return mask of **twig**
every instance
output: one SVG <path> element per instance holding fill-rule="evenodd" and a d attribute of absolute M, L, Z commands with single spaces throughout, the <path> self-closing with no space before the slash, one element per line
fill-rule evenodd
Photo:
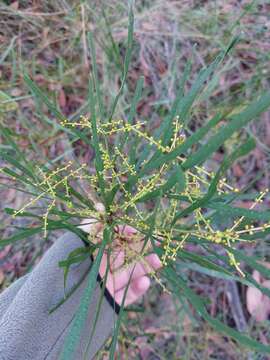
<path fill-rule="evenodd" d="M 237 286 L 235 281 L 229 280 L 226 284 L 226 292 L 229 303 L 232 313 L 233 318 L 235 322 L 236 327 L 239 332 L 246 332 L 248 328 L 248 327 L 241 303 Z M 247 360 L 252 360 L 253 356 L 251 352 L 250 351 L 247 355 Z"/>
<path fill-rule="evenodd" d="M 235 323 L 237 328 L 239 332 L 245 332 L 247 329 L 247 323 L 243 312 L 242 305 L 240 300 L 238 291 L 237 286 L 235 281 L 231 280 L 227 282 L 226 292 L 229 303 Z"/>

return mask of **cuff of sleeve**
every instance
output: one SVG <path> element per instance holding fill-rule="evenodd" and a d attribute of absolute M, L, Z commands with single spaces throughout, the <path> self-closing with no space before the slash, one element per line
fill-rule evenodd
<path fill-rule="evenodd" d="M 115 301 L 113 297 L 110 293 L 106 287 L 105 286 L 104 295 L 105 297 L 108 302 L 116 313 L 118 315 L 120 311 L 121 308 L 119 304 Z M 103 281 L 100 275 L 98 273 L 97 280 L 99 283 L 101 290 L 103 287 Z M 91 260 L 93 263 L 94 259 L 93 256 L 91 254 Z"/>
<path fill-rule="evenodd" d="M 119 304 L 115 301 L 113 297 L 107 289 L 105 286 L 104 295 L 105 297 L 109 303 L 116 313 L 118 315 L 119 313 L 121 308 L 120 308 Z M 101 289 L 103 286 L 103 281 L 99 274 L 98 273 L 97 280 L 99 282 Z"/>

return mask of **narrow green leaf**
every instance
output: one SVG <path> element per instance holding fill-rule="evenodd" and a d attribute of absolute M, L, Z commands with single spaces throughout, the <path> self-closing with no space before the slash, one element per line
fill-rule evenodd
<path fill-rule="evenodd" d="M 10 155 L 4 152 L 1 152 L 0 157 L 2 157 L 2 159 L 14 166 L 16 168 L 23 172 L 23 174 L 28 175 L 29 178 L 35 179 L 35 173 L 34 173 L 30 170 L 24 166 L 18 161 L 16 159 L 14 156 L 10 156 Z"/>
<path fill-rule="evenodd" d="M 76 291 L 87 276 L 88 275 L 88 271 L 86 271 L 78 282 L 73 286 L 72 287 L 68 292 L 66 292 L 64 297 L 55 305 L 50 309 L 49 310 L 49 314 L 51 314 L 55 311 L 63 304 L 67 301 L 72 294 Z"/>
<path fill-rule="evenodd" d="M 174 171 L 170 174 L 168 174 L 169 176 L 168 180 L 164 184 L 153 190 L 144 195 L 135 202 L 142 202 L 146 201 L 151 200 L 159 196 L 163 196 L 175 186 L 176 186 L 178 191 L 182 192 L 185 188 L 186 182 L 185 176 L 181 168 L 181 166 L 177 165 L 176 164 Z"/>
<path fill-rule="evenodd" d="M 0 90 L 0 113 L 2 113 L 17 110 L 18 106 L 17 102 L 11 97 L 7 94 Z M 0 61 L 1 63 L 1 59 Z"/>
<path fill-rule="evenodd" d="M 177 278 L 171 268 L 165 268 L 163 271 L 168 279 L 172 284 L 173 291 L 177 296 L 182 292 L 186 297 L 195 309 L 214 329 L 235 340 L 240 344 L 253 350 L 265 353 L 270 353 L 270 346 L 262 344 L 246 335 L 235 330 L 224 324 L 218 320 L 209 315 L 202 300 L 190 289 L 188 287 L 183 279 L 178 274 Z"/>
<path fill-rule="evenodd" d="M 105 202 L 105 182 L 102 173 L 104 166 L 103 167 L 103 162 L 99 145 L 99 139 L 97 129 L 96 113 L 95 106 L 96 106 L 95 97 L 92 78 L 90 78 L 89 83 L 89 99 L 91 115 L 91 124 L 93 140 L 93 144 L 95 152 L 95 164 L 100 190 L 102 194 L 104 200 Z"/>
<path fill-rule="evenodd" d="M 120 187 L 120 184 L 116 184 L 107 194 L 106 192 L 106 203 L 109 208 L 111 204 L 112 204 L 116 194 Z"/>
<path fill-rule="evenodd" d="M 144 82 L 144 78 L 142 75 L 137 82 L 135 92 L 131 103 L 130 110 L 128 115 L 127 122 L 130 124 L 132 124 L 135 117 L 138 103 L 142 95 L 143 88 Z M 129 137 L 129 141 L 132 141 L 132 145 L 130 146 L 129 155 L 129 159 L 131 164 L 133 163 L 131 160 L 134 155 L 135 152 L 136 154 L 136 136 L 134 133 L 134 138 L 130 140 L 128 133 L 124 133 L 124 136 L 122 140 L 119 145 L 119 148 L 122 149 L 126 143 Z"/>
<path fill-rule="evenodd" d="M 172 224 L 174 224 L 178 219 L 187 215 L 194 211 L 195 209 L 203 207 L 207 207 L 207 204 L 210 200 L 216 193 L 218 184 L 220 179 L 224 173 L 231 165 L 236 159 L 249 153 L 256 145 L 253 139 L 247 140 L 247 142 L 240 146 L 231 154 L 224 159 L 217 173 L 211 182 L 206 195 L 201 198 L 195 202 L 185 209 L 177 213 L 174 218 Z"/>
<path fill-rule="evenodd" d="M 254 255 L 252 256 L 248 256 L 244 253 L 241 251 L 224 245 L 224 248 L 231 252 L 239 261 L 242 261 L 247 264 L 254 269 L 260 272 L 266 279 L 270 279 L 270 269 L 269 269 L 262 264 L 260 262 L 263 260 Z"/>
<path fill-rule="evenodd" d="M 1 171 L 6 174 L 12 178 L 13 178 L 22 183 L 23 183 L 34 186 L 33 185 L 33 181 L 32 180 L 30 181 L 27 177 L 22 174 L 19 174 L 10 169 L 6 167 L 4 168 L 2 168 Z"/>
<path fill-rule="evenodd" d="M 47 106 L 50 111 L 55 117 L 61 121 L 65 121 L 66 117 L 57 109 L 51 101 L 31 79 L 27 74 L 24 74 L 24 79 L 27 85 L 37 99 L 39 99 Z M 87 144 L 91 146 L 93 146 L 91 142 L 88 138 L 82 131 L 78 131 L 77 129 L 73 127 L 69 129 L 69 134 L 70 132 L 74 135 L 81 139 Z M 63 130 L 66 131 L 67 129 Z"/>
<path fill-rule="evenodd" d="M 256 256 L 247 256 L 241 251 L 235 249 L 224 244 L 222 246 L 231 253 L 235 256 L 235 258 L 238 262 L 242 261 L 247 263 L 250 267 L 255 269 L 261 273 L 265 278 L 270 278 L 270 270 L 260 263 L 261 259 Z M 212 247 L 212 243 L 205 239 L 200 238 L 195 241 L 195 239 L 193 236 L 192 242 L 194 242 L 198 245 L 202 246 L 209 255 L 212 254 L 213 259 L 215 259 L 223 263 L 227 267 L 234 270 L 233 265 L 230 264 L 230 260 L 228 256 L 223 255 L 219 255 L 216 251 L 214 251 Z M 232 279 L 241 283 L 247 286 L 251 286 L 255 287 L 270 298 L 270 289 L 263 286 L 254 279 L 253 276 L 244 271 L 245 277 L 241 277 L 234 275 Z"/>
<path fill-rule="evenodd" d="M 165 146 L 167 145 L 172 136 L 173 131 L 173 127 L 172 124 L 176 116 L 179 115 L 179 111 L 181 108 L 184 95 L 184 87 L 189 76 L 191 71 L 191 62 L 189 59 L 185 65 L 185 66 L 182 77 L 181 76 L 179 87 L 177 91 L 175 99 L 173 103 L 172 108 L 168 116 L 166 117 L 157 131 L 157 135 L 158 137 L 162 136 L 162 145 Z"/>
<path fill-rule="evenodd" d="M 121 323 L 123 319 L 124 311 L 124 305 L 127 294 L 130 284 L 135 267 L 135 265 L 133 268 L 127 284 L 125 288 L 125 289 L 121 305 L 120 306 L 120 310 L 117 319 L 116 324 L 114 327 L 113 331 L 113 335 L 111 343 L 110 348 L 109 360 L 114 360 L 115 358 L 115 351 L 117 343 L 118 336 Z"/>
<path fill-rule="evenodd" d="M 86 196 L 84 196 L 81 194 L 70 185 L 69 184 L 69 189 L 70 195 L 72 195 L 79 200 L 82 204 L 86 205 L 89 209 L 94 210 L 95 210 L 94 204 L 93 204 L 92 200 L 88 199 L 90 198 Z"/>
<path fill-rule="evenodd" d="M 206 68 L 200 71 L 190 90 L 181 102 L 180 104 L 180 108 L 178 112 L 181 121 L 187 125 L 188 121 L 188 116 L 191 109 L 192 105 L 197 98 L 202 89 L 205 85 L 205 83 L 211 76 L 226 56 L 234 46 L 239 39 L 235 36 L 230 42 L 225 50 L 221 52 L 211 64 Z"/>
<path fill-rule="evenodd" d="M 25 239 L 42 231 L 43 231 L 43 227 L 34 227 L 36 228 L 23 229 L 19 232 L 12 236 L 6 239 L 1 239 L 0 242 L 0 249 L 10 244 L 12 244 L 20 240 L 21 240 Z"/>
<path fill-rule="evenodd" d="M 66 288 L 66 286 L 67 278 L 71 264 L 80 263 L 89 258 L 91 253 L 94 251 L 95 247 L 94 246 L 88 247 L 84 246 L 82 247 L 76 248 L 76 249 L 69 253 L 68 258 L 59 262 L 59 267 L 65 268 L 64 269 L 64 292 Z"/>
<path fill-rule="evenodd" d="M 96 53 L 95 46 L 92 33 L 90 31 L 88 34 L 88 42 L 90 50 L 90 52 L 92 60 L 93 74 L 95 89 L 97 96 L 97 100 L 98 102 L 100 119 L 103 119 L 105 108 L 102 99 L 101 88 L 100 90 L 98 75 L 96 59 Z"/>
<path fill-rule="evenodd" d="M 103 4 L 102 7 L 102 15 L 105 21 L 105 27 L 107 31 L 107 36 L 109 41 L 108 41 L 112 49 L 110 52 L 110 48 L 105 47 L 104 49 L 107 55 L 109 63 L 112 62 L 116 65 L 117 68 L 121 70 L 122 64 L 120 51 L 117 43 L 115 42 L 111 28 L 111 25 L 107 15 L 105 11 L 105 8 Z"/>
<path fill-rule="evenodd" d="M 132 124 L 135 117 L 138 103 L 142 95 L 143 88 L 144 82 L 144 76 L 140 76 L 137 82 L 135 90 L 134 96 L 131 103 L 130 109 L 127 120 L 129 124 Z"/>
<path fill-rule="evenodd" d="M 86 286 L 77 311 L 71 324 L 69 332 L 65 339 L 63 349 L 60 355 L 59 360 L 73 360 L 75 352 L 80 340 L 81 332 L 85 324 L 87 317 L 94 290 L 97 284 L 97 277 L 99 270 L 101 259 L 107 244 L 110 240 L 111 234 L 111 229 L 106 227 L 104 230 L 102 243 L 100 247 L 96 258 L 92 265 L 91 269 L 89 273 Z"/>
<path fill-rule="evenodd" d="M 20 240 L 22 240 L 28 237 L 36 234 L 45 230 L 43 226 L 35 226 L 37 227 L 27 229 L 23 228 L 18 229 L 18 232 L 10 237 L 5 239 L 1 239 L 0 242 L 0 249 L 6 246 L 7 245 L 12 244 Z M 70 223 L 66 223 L 64 220 L 58 221 L 48 219 L 48 223 L 47 228 L 48 232 L 50 230 L 63 229 L 68 230 L 74 233 L 80 237 L 83 241 L 88 242 L 86 235 L 86 233 L 76 226 Z"/>
<path fill-rule="evenodd" d="M 143 167 L 138 176 L 140 177 L 148 172 L 161 166 L 165 163 L 167 163 L 175 159 L 182 154 L 183 154 L 195 144 L 197 145 L 206 134 L 219 123 L 222 118 L 222 114 L 217 114 L 202 127 L 189 137 L 188 137 L 184 143 L 180 145 L 168 154 L 161 154 L 157 159 L 151 158 L 147 164 Z"/>
<path fill-rule="evenodd" d="M 107 266 L 105 274 L 102 280 L 101 286 L 101 290 L 97 306 L 97 310 L 96 310 L 92 328 L 91 332 L 87 346 L 85 353 L 86 354 L 88 354 L 96 328 L 100 314 L 100 313 L 102 309 L 101 308 L 103 301 L 106 301 L 104 295 L 106 287 L 105 285 L 107 282 L 108 275 L 110 270 L 109 266 Z M 109 248 L 107 254 L 107 264 L 111 263 L 110 262 L 109 257 L 110 259 L 111 252 L 111 248 Z"/>
<path fill-rule="evenodd" d="M 270 221 L 270 211 L 263 211 L 259 212 L 259 211 L 242 208 L 238 207 L 234 207 L 223 203 L 213 202 L 211 202 L 206 206 L 212 209 L 219 210 L 217 211 L 229 217 L 236 217 L 234 216 L 240 217 L 244 216 L 246 218 L 253 220 Z"/>
<path fill-rule="evenodd" d="M 124 66 L 121 84 L 119 91 L 114 100 L 111 111 L 108 121 L 110 122 L 112 120 L 116 107 L 121 95 L 122 95 L 125 84 L 126 84 L 126 80 L 128 72 L 129 64 L 131 59 L 133 44 L 134 23 L 134 16 L 133 12 L 132 3 L 129 7 L 129 11 L 128 36 L 127 47 L 124 62 Z"/>
<path fill-rule="evenodd" d="M 231 42 L 225 52 L 219 54 L 212 64 L 211 64 L 205 69 L 201 70 L 187 95 L 182 100 L 183 90 L 181 86 L 179 90 L 169 115 L 162 124 L 159 130 L 163 135 L 162 144 L 166 146 L 172 135 L 172 123 L 177 114 L 180 118 L 180 122 L 187 124 L 187 117 L 192 105 L 205 83 L 205 82 L 211 75 L 231 48 L 232 42 Z M 216 125 L 216 120 L 220 121 L 215 116 L 214 124 L 210 123 L 206 128 L 202 127 L 197 135 L 198 139 L 192 139 L 184 146 L 181 145 L 169 154 L 163 155 L 158 149 L 145 166 L 143 172 L 159 167 L 164 163 L 175 158 L 188 149 L 192 144 L 192 140 L 198 142 L 210 129 L 206 130 L 209 125 L 211 127 Z M 186 81 L 186 77 L 189 73 L 191 69 L 190 65 L 188 62 L 184 71 L 183 80 Z"/>
<path fill-rule="evenodd" d="M 183 163 L 183 169 L 187 170 L 196 165 L 198 165 L 205 161 L 212 154 L 228 139 L 237 131 L 247 125 L 250 121 L 255 120 L 258 116 L 269 108 L 270 104 L 270 92 L 266 92 L 265 94 L 261 96 L 258 100 L 253 101 L 244 111 L 239 114 L 234 115 L 229 118 L 230 122 L 226 125 L 222 126 L 218 132 L 218 133 L 211 137 L 205 145 L 201 147 Z"/>
<path fill-rule="evenodd" d="M 181 250 L 178 255 L 179 259 L 185 259 L 189 261 L 194 262 L 203 267 L 208 269 L 213 270 L 222 274 L 224 274 L 228 276 L 229 276 L 233 275 L 225 268 L 216 264 L 208 259 L 204 256 L 198 255 L 194 253 L 189 252 L 182 249 Z"/>
<path fill-rule="evenodd" d="M 20 149 L 17 145 L 15 141 L 13 140 L 11 131 L 9 130 L 11 129 L 6 128 L 0 124 L 0 127 L 1 133 L 4 137 L 10 146 L 12 147 L 16 154 L 17 158 L 19 158 L 27 167 L 30 172 L 35 173 L 34 167 L 30 160 L 28 159 L 26 159 L 25 155 Z"/>
<path fill-rule="evenodd" d="M 192 105 L 205 84 L 206 80 L 211 76 L 219 64 L 220 64 L 224 57 L 224 54 L 220 53 L 216 58 L 206 69 L 202 69 L 199 73 L 197 78 L 194 82 L 190 90 L 184 98 L 181 103 L 181 106 L 178 113 L 181 121 L 182 122 L 187 125 L 188 121 L 188 116 Z"/>
<path fill-rule="evenodd" d="M 184 265 L 192 270 L 199 271 L 207 274 L 210 276 L 221 278 L 226 280 L 230 280 L 237 281 L 246 286 L 256 287 L 258 289 L 263 293 L 269 297 L 270 297 L 270 289 L 264 287 L 252 278 L 251 274 L 245 273 L 245 277 L 235 275 L 230 271 L 223 267 L 216 264 L 211 261 L 205 256 L 204 257 L 188 252 L 189 253 L 184 252 L 182 255 L 182 250 L 179 254 L 179 260 L 187 259 L 189 261 Z M 230 266 L 231 270 L 236 270 L 231 266 Z M 197 263 L 197 268 L 195 267 Z M 191 264 L 190 259 L 192 262 Z"/>
<path fill-rule="evenodd" d="M 20 213 L 15 217 L 29 217 L 36 218 L 41 220 L 43 218 L 40 216 L 36 215 L 36 214 L 24 211 L 25 212 Z M 8 214 L 12 216 L 13 215 L 16 213 L 16 210 L 11 208 L 5 208 L 4 211 Z"/>
<path fill-rule="evenodd" d="M 24 76 L 24 80 L 27 85 L 29 88 L 37 98 L 42 100 L 46 105 L 53 115 L 60 120 L 63 121 L 66 119 L 64 115 L 57 109 L 49 99 L 40 89 L 31 79 L 25 72 Z"/>

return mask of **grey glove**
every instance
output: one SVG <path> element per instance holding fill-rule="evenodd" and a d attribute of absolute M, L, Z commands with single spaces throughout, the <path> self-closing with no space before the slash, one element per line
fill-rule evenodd
<path fill-rule="evenodd" d="M 64 298 L 64 283 L 63 272 L 59 267 L 58 262 L 67 259 L 70 252 L 83 245 L 79 237 L 72 233 L 66 233 L 51 247 L 31 273 L 19 279 L 0 295 L 0 360 L 40 360 L 47 359 L 51 360 L 58 359 L 62 349 L 65 337 L 68 333 L 73 318 L 79 305 L 82 294 L 86 284 L 86 277 L 72 295 L 59 307 L 52 314 L 48 312 Z M 92 359 L 111 333 L 117 315 L 105 297 L 102 302 L 101 309 L 91 345 L 87 348 L 101 293 L 100 286 L 98 282 L 89 309 L 85 327 L 82 332 L 80 343 L 76 351 L 74 360 Z M 91 266 L 91 260 L 87 259 L 81 263 L 71 266 L 68 276 L 66 288 L 66 293 L 82 279 Z"/>

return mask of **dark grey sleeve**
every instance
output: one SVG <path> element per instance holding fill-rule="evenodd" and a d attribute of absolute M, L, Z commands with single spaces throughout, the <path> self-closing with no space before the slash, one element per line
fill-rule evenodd
<path fill-rule="evenodd" d="M 79 305 L 82 294 L 86 284 L 87 276 L 81 283 L 74 293 L 59 307 L 52 314 L 48 312 L 64 298 L 64 291 L 63 271 L 58 266 L 59 261 L 65 260 L 70 252 L 83 245 L 82 241 L 75 235 L 71 233 L 66 233 L 48 250 L 42 259 L 32 272 L 17 281 L 0 295 L 0 360 L 41 360 L 45 359 L 54 360 L 58 359 L 62 349 L 65 337 L 68 333 L 73 318 Z M 89 309 L 86 324 L 82 332 L 81 341 L 75 353 L 74 360 L 92 359 L 96 353 L 110 335 L 117 316 L 109 302 L 104 298 L 102 302 L 101 309 L 92 341 L 86 353 L 87 347 L 101 294 L 100 286 L 98 282 Z M 82 279 L 91 266 L 91 261 L 87 259 L 83 263 L 72 265 L 69 271 L 66 290 L 67 292 Z"/>

